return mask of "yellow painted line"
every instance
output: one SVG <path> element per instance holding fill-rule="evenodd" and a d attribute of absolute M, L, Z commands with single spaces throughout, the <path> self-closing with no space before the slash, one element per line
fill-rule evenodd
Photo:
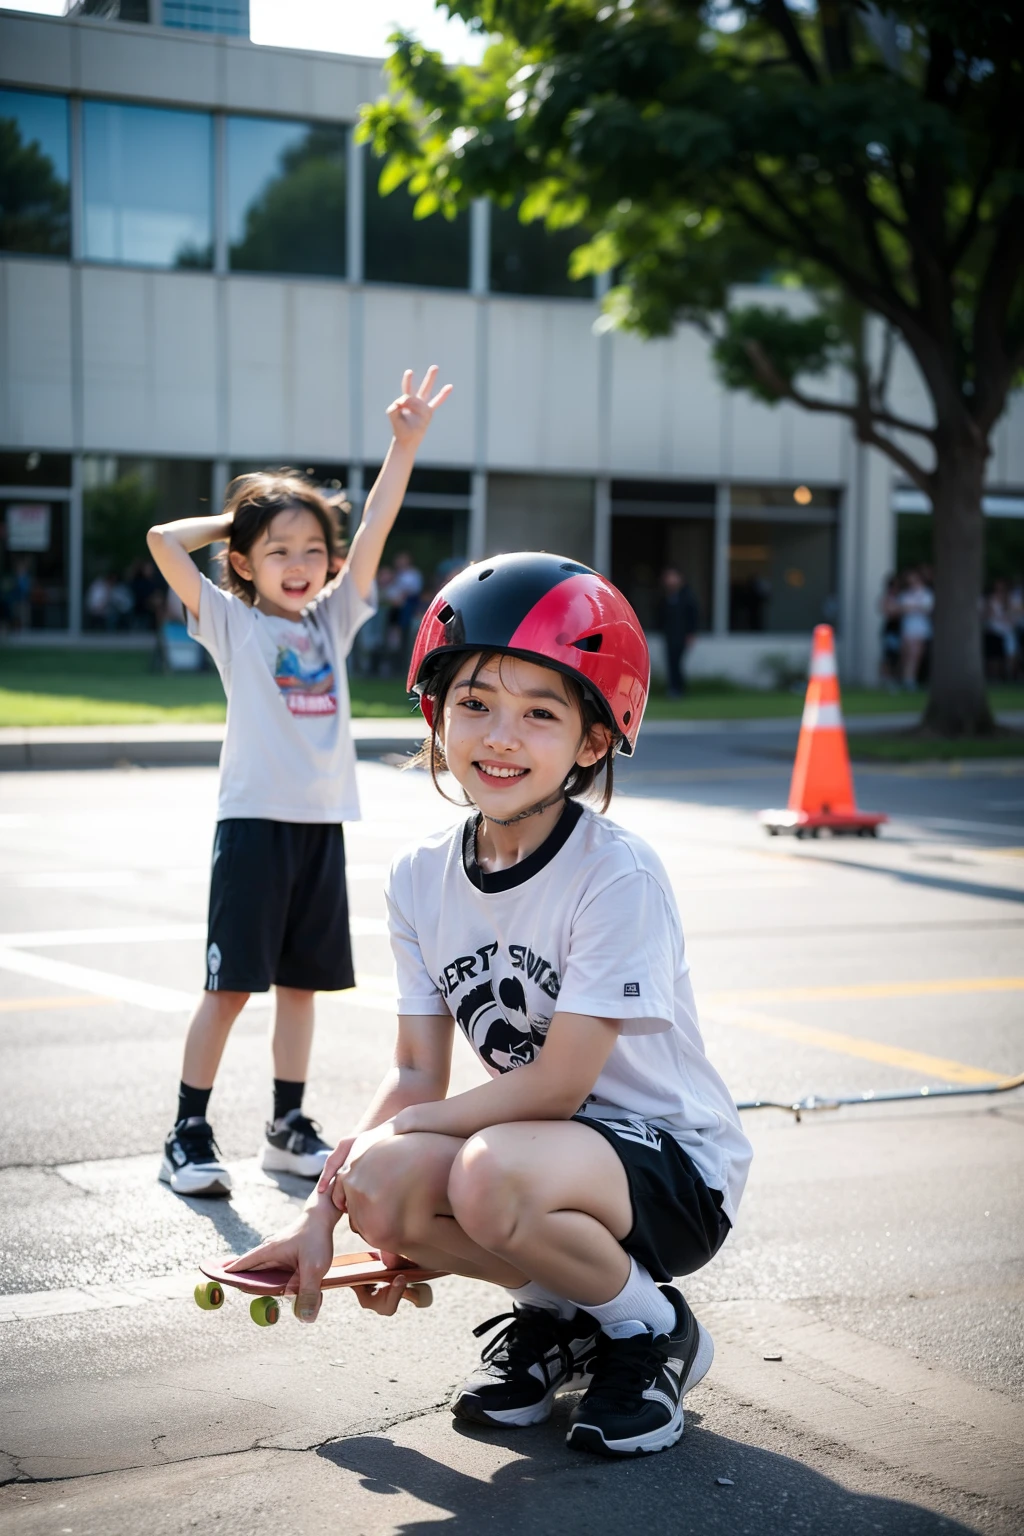
<path fill-rule="evenodd" d="M 1024 991 L 1024 977 L 1001 977 L 953 978 L 902 982 L 867 983 L 850 985 L 721 991 L 707 994 L 707 1000 L 712 1006 L 750 1002 L 856 1000 Z"/>
<path fill-rule="evenodd" d="M 0 999 L 0 1012 L 36 1011 L 41 1010 L 57 1010 L 72 1007 L 99 1006 L 110 1003 L 112 999 L 95 995 L 62 997 L 56 996 L 26 998 Z"/>
<path fill-rule="evenodd" d="M 948 1081 L 968 1085 L 989 1084 L 1001 1080 L 1002 1074 L 956 1061 L 894 1046 L 872 1040 L 801 1024 L 795 1021 L 735 1008 L 715 1010 L 716 1018 L 721 1022 L 840 1054 L 857 1057 L 899 1068 L 919 1076 L 943 1078 Z"/>

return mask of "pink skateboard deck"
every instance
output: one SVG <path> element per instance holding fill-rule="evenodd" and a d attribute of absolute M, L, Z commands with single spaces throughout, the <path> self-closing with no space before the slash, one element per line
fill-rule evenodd
<path fill-rule="evenodd" d="M 217 1310 L 223 1305 L 225 1286 L 256 1298 L 249 1307 L 253 1320 L 264 1327 L 277 1322 L 280 1315 L 280 1305 L 277 1298 L 285 1294 L 293 1272 L 283 1269 L 230 1271 L 225 1268 L 231 1256 L 219 1260 L 202 1262 L 199 1267 L 206 1280 L 195 1287 L 195 1300 L 202 1310 Z M 418 1307 L 430 1306 L 433 1297 L 427 1281 L 440 1277 L 443 1272 L 421 1269 L 407 1262 L 392 1268 L 385 1265 L 376 1251 L 336 1255 L 320 1286 L 323 1291 L 368 1284 L 383 1284 L 401 1275 L 409 1282 L 405 1297 Z"/>

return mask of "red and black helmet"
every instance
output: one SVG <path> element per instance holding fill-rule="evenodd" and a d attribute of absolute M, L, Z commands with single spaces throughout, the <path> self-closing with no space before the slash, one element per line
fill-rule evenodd
<path fill-rule="evenodd" d="M 632 754 L 649 692 L 650 660 L 645 634 L 629 603 L 607 579 L 581 563 L 550 553 L 528 552 L 501 555 L 475 564 L 453 577 L 437 594 L 420 624 L 407 677 L 409 691 L 417 693 L 428 727 L 433 725 L 433 701 L 424 692 L 436 667 L 450 654 L 488 651 L 517 656 L 554 668 L 576 679 L 598 703 L 609 724 L 622 735 L 621 752 Z"/>

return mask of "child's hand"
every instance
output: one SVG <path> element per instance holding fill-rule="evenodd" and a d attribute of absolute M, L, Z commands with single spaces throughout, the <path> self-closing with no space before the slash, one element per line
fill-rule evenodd
<path fill-rule="evenodd" d="M 293 1296 L 295 1316 L 302 1322 L 314 1322 L 322 1301 L 321 1283 L 333 1260 L 333 1226 L 317 1220 L 310 1220 L 305 1212 L 297 1221 L 224 1266 L 228 1271 L 270 1268 L 291 1269 L 293 1273 L 285 1294 Z"/>
<path fill-rule="evenodd" d="M 387 413 L 396 442 L 402 446 L 416 449 L 431 423 L 434 411 L 449 397 L 453 387 L 450 383 L 445 385 L 430 399 L 439 372 L 437 365 L 430 365 L 418 390 L 413 394 L 413 371 L 407 369 L 403 375 L 402 393 L 388 408 Z"/>

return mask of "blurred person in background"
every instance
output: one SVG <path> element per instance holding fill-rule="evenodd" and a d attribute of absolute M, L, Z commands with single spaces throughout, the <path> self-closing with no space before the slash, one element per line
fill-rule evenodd
<path fill-rule="evenodd" d="M 900 604 L 903 582 L 898 574 L 890 574 L 885 579 L 879 605 L 882 622 L 880 638 L 879 681 L 891 693 L 898 688 L 901 675 L 900 667 L 901 647 L 901 609 Z"/>
<path fill-rule="evenodd" d="M 903 689 L 912 690 L 919 688 L 923 660 L 932 636 L 932 613 L 934 606 L 934 594 L 926 584 L 921 570 L 915 568 L 907 574 L 899 602 L 901 619 L 900 640 L 900 673 Z"/>
<path fill-rule="evenodd" d="M 677 567 L 669 565 L 663 571 L 660 579 L 661 593 L 658 611 L 658 625 L 665 638 L 667 662 L 667 693 L 670 698 L 681 698 L 687 690 L 685 666 L 686 655 L 699 629 L 700 615 L 697 600 L 684 575 Z"/>
<path fill-rule="evenodd" d="M 1004 682 L 1012 682 L 1017 675 L 1019 652 L 1018 630 L 1021 622 L 1019 599 L 1016 605 L 1009 581 L 997 579 L 983 605 L 984 642 L 986 663 L 994 678 Z"/>

